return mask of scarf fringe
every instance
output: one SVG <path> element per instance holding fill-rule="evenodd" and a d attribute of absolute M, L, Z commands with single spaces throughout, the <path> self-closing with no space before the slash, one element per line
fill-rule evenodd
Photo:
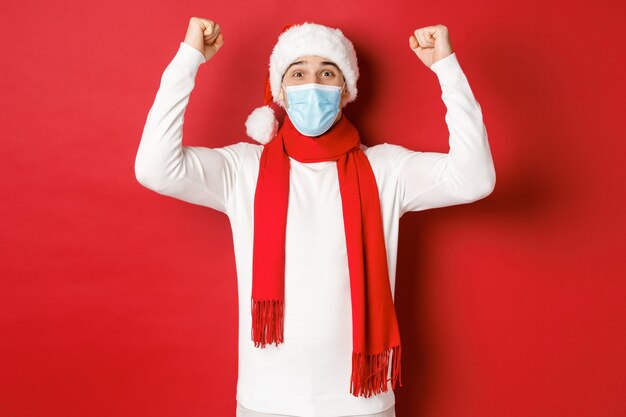
<path fill-rule="evenodd" d="M 377 354 L 369 355 L 353 352 L 352 363 L 352 371 L 350 391 L 356 398 L 360 395 L 367 397 L 388 391 L 387 382 L 392 380 L 392 389 L 395 389 L 397 380 L 402 388 L 400 363 L 401 355 L 401 345 L 396 345 L 381 353 Z M 392 375 L 390 379 L 386 379 L 389 368 L 389 355 L 393 353 L 392 370 Z"/>
<path fill-rule="evenodd" d="M 284 302 L 279 300 L 252 300 L 252 339 L 255 343 L 255 347 L 265 347 L 265 345 L 275 342 L 276 346 L 283 342 Z"/>

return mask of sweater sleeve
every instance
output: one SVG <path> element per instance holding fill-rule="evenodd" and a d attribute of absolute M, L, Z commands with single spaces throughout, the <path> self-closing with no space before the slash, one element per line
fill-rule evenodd
<path fill-rule="evenodd" d="M 199 67 L 206 62 L 202 53 L 187 43 L 181 41 L 177 53 L 162 74 L 160 85 L 152 106 L 148 114 L 135 160 L 135 174 L 139 183 L 145 187 L 158 193 L 195 204 L 202 205 L 226 213 L 247 143 L 242 142 L 219 148 L 182 146 L 184 115 Z"/>
<path fill-rule="evenodd" d="M 449 153 L 443 153 L 414 151 L 398 145 L 387 144 L 391 154 L 392 166 L 396 166 L 400 199 L 400 216 L 406 212 L 469 203 L 485 197 L 493 191 L 496 179 L 494 166 L 480 106 L 474 96 L 467 79 L 460 66 L 455 51 L 452 54 L 434 63 L 430 68 L 437 75 L 442 91 L 442 98 L 447 110 L 445 119 L 449 132 Z"/>

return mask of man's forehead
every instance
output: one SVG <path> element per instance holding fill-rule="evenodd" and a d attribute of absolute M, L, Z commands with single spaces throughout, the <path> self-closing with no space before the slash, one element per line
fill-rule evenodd
<path fill-rule="evenodd" d="M 320 65 L 331 65 L 339 69 L 338 65 L 328 58 L 320 56 L 314 55 L 310 55 L 304 56 L 299 57 L 290 64 L 287 70 L 293 66 L 298 65 L 310 65 L 316 63 Z"/>
<path fill-rule="evenodd" d="M 332 62 L 332 60 L 331 59 L 324 56 L 316 55 L 307 55 L 305 56 L 301 56 L 294 60 L 293 62 L 304 61 L 310 62 L 311 61 L 315 62 L 316 61 L 327 61 Z"/>

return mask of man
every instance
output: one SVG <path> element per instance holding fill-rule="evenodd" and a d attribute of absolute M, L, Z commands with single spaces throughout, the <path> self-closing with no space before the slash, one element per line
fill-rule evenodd
<path fill-rule="evenodd" d="M 406 212 L 473 202 L 490 194 L 495 186 L 495 171 L 480 108 L 451 47 L 447 28 L 441 24 L 418 29 L 411 35 L 409 45 L 421 61 L 437 75 L 447 110 L 446 120 L 450 133 L 450 153 L 418 152 L 387 143 L 369 147 L 361 144 L 356 127 L 342 114 L 342 108 L 356 98 L 359 73 L 354 46 L 339 30 L 312 23 L 285 26 L 272 52 L 266 85 L 265 105 L 254 110 L 246 120 L 247 134 L 261 144 L 242 142 L 220 148 L 182 146 L 183 115 L 200 65 L 212 59 L 225 42 L 219 25 L 205 18 L 191 18 L 185 40 L 162 76 L 161 84 L 147 119 L 134 167 L 139 183 L 156 192 L 224 212 L 229 218 L 233 234 L 238 283 L 239 315 L 239 371 L 237 388 L 238 416 L 395 416 L 394 386 L 400 379 L 401 345 L 393 301 L 399 218 Z M 281 128 L 269 103 L 278 103 L 287 113 Z"/>

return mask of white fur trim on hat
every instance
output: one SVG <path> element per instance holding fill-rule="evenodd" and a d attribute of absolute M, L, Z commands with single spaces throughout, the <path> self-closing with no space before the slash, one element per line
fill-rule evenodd
<path fill-rule="evenodd" d="M 263 106 L 257 108 L 249 115 L 245 124 L 247 135 L 262 144 L 268 143 L 277 134 L 279 123 L 275 116 L 274 110 L 268 106 Z"/>

